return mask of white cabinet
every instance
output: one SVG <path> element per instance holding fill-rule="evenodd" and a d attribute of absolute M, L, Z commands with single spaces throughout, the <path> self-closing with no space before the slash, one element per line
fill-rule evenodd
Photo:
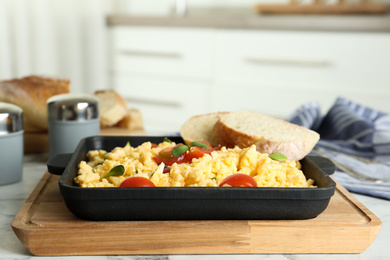
<path fill-rule="evenodd" d="M 115 71 L 122 71 L 129 72 L 133 74 L 146 75 L 184 77 L 192 77 L 198 79 L 208 79 L 212 76 L 213 44 L 213 30 L 185 29 L 169 29 L 149 27 L 113 27 L 111 32 L 112 42 L 112 55 L 114 58 L 112 66 Z"/>
<path fill-rule="evenodd" d="M 123 27 L 119 26 L 111 28 L 111 55 L 112 59 L 111 70 L 111 84 L 127 101 L 129 106 L 138 108 L 143 115 L 146 131 L 150 134 L 178 132 L 181 125 L 188 118 L 194 114 L 207 112 L 211 110 L 210 104 L 211 98 L 208 94 L 211 90 L 211 78 L 213 74 L 213 30 L 201 29 L 168 29 L 148 27 Z"/>
<path fill-rule="evenodd" d="M 390 34 L 368 33 L 305 32 L 289 31 L 245 31 L 219 30 L 216 39 L 218 48 L 216 48 L 216 82 L 215 93 L 225 92 L 224 98 L 215 100 L 215 110 L 225 110 L 229 108 L 233 110 L 242 109 L 258 111 L 276 116 L 284 117 L 292 113 L 297 107 L 306 102 L 313 101 L 320 101 L 324 114 L 339 95 L 343 96 L 375 108 L 390 112 L 390 78 L 389 74 L 390 62 Z"/>
<path fill-rule="evenodd" d="M 117 91 L 125 96 L 129 106 L 134 107 L 140 110 L 143 116 L 145 126 L 147 133 L 152 135 L 157 134 L 171 134 L 178 133 L 181 126 L 185 120 L 197 113 L 205 113 L 211 110 L 210 104 L 211 100 L 209 93 L 209 86 L 200 82 L 184 81 L 160 78 L 144 78 L 134 76 L 130 77 L 126 75 L 117 75 L 114 79 L 113 83 Z"/>
<path fill-rule="evenodd" d="M 112 86 L 125 96 L 131 106 L 139 108 L 144 115 L 146 130 L 150 133 L 171 133 L 178 132 L 181 125 L 186 119 L 193 115 L 215 111 L 250 110 L 285 118 L 301 105 L 311 101 L 319 101 L 324 114 L 340 95 L 365 105 L 390 113 L 390 34 L 382 33 L 368 33 L 284 31 L 174 28 L 115 26 L 111 29 L 112 39 L 111 51 L 112 61 L 111 70 Z"/>

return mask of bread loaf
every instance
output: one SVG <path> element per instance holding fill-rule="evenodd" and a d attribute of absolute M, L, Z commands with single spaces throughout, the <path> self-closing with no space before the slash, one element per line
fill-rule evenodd
<path fill-rule="evenodd" d="M 137 109 L 131 108 L 133 109 L 128 109 L 126 115 L 114 126 L 121 128 L 123 128 L 131 130 L 139 130 L 144 128 L 143 124 L 143 120 L 141 112 Z"/>
<path fill-rule="evenodd" d="M 273 153 L 281 153 L 287 156 L 288 160 L 299 160 L 305 157 L 313 148 L 319 139 L 319 134 L 304 127 L 296 125 L 280 119 L 254 112 L 240 111 L 223 114 L 215 125 L 214 130 L 221 142 L 228 147 L 233 147 L 236 145 L 242 148 L 255 144 L 258 151 L 262 153 L 272 154 Z"/>
<path fill-rule="evenodd" d="M 180 133 L 186 144 L 189 145 L 191 142 L 200 140 L 208 142 L 212 146 L 217 146 L 222 144 L 218 137 L 213 128 L 214 128 L 215 123 L 219 120 L 221 115 L 228 113 L 226 112 L 218 112 L 216 113 L 211 113 L 194 116 L 188 119 L 182 126 L 180 130 Z"/>
<path fill-rule="evenodd" d="M 127 110 L 127 105 L 125 100 L 114 90 L 110 89 L 100 90 L 94 92 L 94 95 L 99 99 L 99 103 L 100 123 L 101 127 L 110 127 L 115 125 L 126 116 Z"/>
<path fill-rule="evenodd" d="M 47 105 L 46 103 L 47 99 L 55 95 L 69 93 L 69 89 L 70 81 L 66 79 L 58 79 L 46 77 L 34 76 L 22 77 L 24 78 L 1 81 L 0 84 L 0 101 L 15 104 L 23 109 L 23 116 L 24 132 L 33 132 L 48 131 L 48 126 Z"/>

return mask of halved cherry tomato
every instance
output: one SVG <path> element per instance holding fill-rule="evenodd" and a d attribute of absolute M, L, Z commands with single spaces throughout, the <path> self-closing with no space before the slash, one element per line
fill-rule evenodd
<path fill-rule="evenodd" d="M 155 184 L 147 178 L 139 176 L 134 176 L 126 179 L 120 184 L 120 187 L 155 187 Z"/>
<path fill-rule="evenodd" d="M 180 163 L 185 158 L 186 154 L 187 153 L 184 153 L 178 157 L 176 157 L 172 154 L 172 150 L 176 147 L 183 144 L 181 144 L 174 145 L 176 146 L 166 148 L 162 150 L 153 158 L 157 164 L 159 164 L 163 163 L 167 166 L 170 166 L 175 163 Z"/>
<path fill-rule="evenodd" d="M 212 146 L 208 143 L 203 141 L 198 141 L 200 142 L 206 145 L 207 146 L 192 146 L 185 152 L 178 157 L 175 157 L 172 152 L 174 148 L 178 147 L 179 146 L 184 146 L 182 143 L 178 144 L 172 147 L 167 148 L 162 150 L 153 158 L 157 164 L 159 164 L 163 163 L 167 166 L 171 166 L 175 163 L 191 163 L 193 158 L 199 158 L 203 156 L 205 154 L 209 154 L 214 150 Z"/>
<path fill-rule="evenodd" d="M 212 150 L 216 151 L 220 151 L 222 147 L 223 146 L 217 146 L 212 148 L 214 149 Z"/>
<path fill-rule="evenodd" d="M 239 173 L 235 174 L 234 174 L 227 177 L 221 182 L 219 186 L 222 187 L 226 185 L 226 186 L 237 187 L 257 187 L 257 184 L 255 180 L 250 176 L 245 174 Z"/>
<path fill-rule="evenodd" d="M 208 143 L 203 141 L 198 141 L 205 144 L 208 146 L 203 147 L 195 146 L 191 146 L 184 159 L 183 162 L 190 163 L 192 162 L 192 159 L 197 158 L 195 159 L 203 157 L 206 154 L 212 154 L 210 153 L 214 150 L 212 146 Z"/>

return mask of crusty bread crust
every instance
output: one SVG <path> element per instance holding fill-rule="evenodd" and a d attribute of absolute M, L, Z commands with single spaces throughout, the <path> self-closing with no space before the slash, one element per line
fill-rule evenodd
<path fill-rule="evenodd" d="M 123 97 L 118 94 L 115 90 L 111 89 L 107 89 L 103 90 L 98 90 L 93 93 L 99 100 L 99 104 L 100 110 L 99 108 L 100 118 L 100 125 L 102 128 L 106 127 L 110 127 L 115 125 L 126 116 L 127 110 L 127 104 Z"/>
<path fill-rule="evenodd" d="M 127 110 L 127 114 L 114 126 L 121 128 L 125 128 L 131 130 L 137 130 L 144 129 L 143 122 L 143 120 L 141 112 L 137 109 L 132 108 Z"/>
<path fill-rule="evenodd" d="M 218 146 L 222 144 L 219 138 L 213 130 L 215 123 L 219 120 L 220 116 L 229 112 L 217 112 L 215 113 L 210 113 L 199 115 L 193 116 L 186 121 L 182 126 L 180 130 L 181 135 L 187 145 L 190 145 L 191 142 L 201 140 L 207 142 L 212 146 Z"/>
<path fill-rule="evenodd" d="M 0 82 L 0 101 L 17 105 L 23 109 L 23 116 L 24 132 L 33 132 L 48 131 L 48 126 L 47 105 L 46 103 L 49 98 L 55 95 L 69 93 L 70 80 L 64 79 L 60 79 L 37 76 L 30 76 L 21 78 L 3 81 Z"/>
<path fill-rule="evenodd" d="M 232 148 L 237 145 L 241 148 L 249 147 L 250 146 L 256 142 L 257 138 L 238 131 L 223 124 L 221 120 L 219 120 L 215 123 L 214 127 L 214 131 L 219 138 L 222 144 L 228 148 Z"/>
<path fill-rule="evenodd" d="M 247 147 L 254 144 L 259 152 L 268 154 L 279 153 L 286 155 L 289 160 L 300 160 L 306 156 L 313 148 L 319 139 L 319 134 L 307 128 L 293 124 L 283 120 L 253 112 L 237 111 L 221 116 L 214 126 L 214 130 L 223 144 L 229 147 L 238 146 L 242 148 Z"/>

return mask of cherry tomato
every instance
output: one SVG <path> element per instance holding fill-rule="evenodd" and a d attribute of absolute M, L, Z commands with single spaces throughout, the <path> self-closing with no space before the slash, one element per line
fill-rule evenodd
<path fill-rule="evenodd" d="M 199 142 L 206 144 L 208 146 L 203 147 L 195 146 L 191 146 L 184 159 L 183 162 L 190 163 L 192 162 L 192 159 L 197 158 L 195 159 L 203 157 L 206 154 L 212 154 L 210 153 L 214 150 L 213 148 L 209 143 L 202 141 Z"/>
<path fill-rule="evenodd" d="M 212 148 L 214 149 L 212 150 L 216 151 L 220 151 L 222 147 L 223 146 L 217 146 Z"/>
<path fill-rule="evenodd" d="M 227 177 L 221 182 L 219 186 L 222 187 L 225 185 L 227 186 L 236 187 L 257 187 L 257 184 L 255 180 L 250 176 L 245 174 L 237 173 L 238 174 L 234 174 Z"/>
<path fill-rule="evenodd" d="M 205 154 L 209 154 L 214 150 L 212 146 L 208 143 L 203 141 L 198 141 L 198 143 L 200 142 L 206 145 L 204 146 L 192 146 L 189 148 L 187 147 L 188 151 L 186 151 L 178 157 L 175 157 L 172 152 L 174 148 L 178 147 L 179 146 L 184 146 L 184 145 L 180 143 L 173 147 L 171 147 L 161 150 L 154 158 L 155 162 L 158 164 L 164 163 L 166 166 L 170 166 L 174 164 L 175 163 L 191 163 L 193 158 L 199 158 L 203 156 Z"/>
<path fill-rule="evenodd" d="M 134 176 L 126 179 L 120 184 L 120 187 L 155 187 L 155 184 L 147 178 L 138 176 Z"/>
<path fill-rule="evenodd" d="M 162 150 L 153 158 L 157 164 L 159 164 L 163 163 L 167 166 L 170 166 L 175 163 L 180 163 L 185 158 L 186 154 L 187 153 L 184 153 L 178 157 L 176 157 L 172 154 L 172 150 L 176 147 L 183 144 L 178 144 L 175 146 L 166 148 Z"/>

